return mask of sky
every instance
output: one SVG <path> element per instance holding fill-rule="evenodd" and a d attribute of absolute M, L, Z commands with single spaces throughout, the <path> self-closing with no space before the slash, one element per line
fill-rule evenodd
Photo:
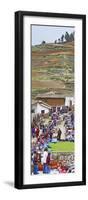
<path fill-rule="evenodd" d="M 47 42 L 48 43 L 52 43 L 56 40 L 62 36 L 62 34 L 65 34 L 65 32 L 68 32 L 69 34 L 75 30 L 75 28 L 73 27 L 61 27 L 57 26 L 59 27 L 53 26 L 46 26 L 40 25 L 42 26 L 38 25 L 32 25 L 32 45 L 34 45 L 41 44 L 43 40 Z"/>

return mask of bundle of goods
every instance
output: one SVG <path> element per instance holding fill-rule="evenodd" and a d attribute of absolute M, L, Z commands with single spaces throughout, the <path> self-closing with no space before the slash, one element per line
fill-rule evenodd
<path fill-rule="evenodd" d="M 50 168 L 53 169 L 57 169 L 58 166 L 58 162 L 55 160 L 51 160 L 50 163 Z"/>

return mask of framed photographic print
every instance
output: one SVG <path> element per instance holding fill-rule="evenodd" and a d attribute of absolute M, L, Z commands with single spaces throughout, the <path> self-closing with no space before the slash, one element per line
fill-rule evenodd
<path fill-rule="evenodd" d="M 15 187 L 19 189 L 32 188 L 54 187 L 63 186 L 86 185 L 86 15 L 70 14 L 50 13 L 19 11 L 15 13 Z"/>

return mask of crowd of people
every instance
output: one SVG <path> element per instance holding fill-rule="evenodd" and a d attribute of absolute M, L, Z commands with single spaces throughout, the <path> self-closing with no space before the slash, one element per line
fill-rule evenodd
<path fill-rule="evenodd" d="M 65 123 L 66 135 L 65 133 L 66 137 L 66 140 L 69 141 L 73 141 L 74 143 L 74 114 L 75 113 L 71 112 L 69 114 L 64 117 Z"/>
<path fill-rule="evenodd" d="M 62 131 L 59 126 L 59 125 L 63 120 L 64 124 L 65 132 L 65 137 L 64 141 L 70 141 L 74 142 L 74 110 L 66 106 L 62 106 L 64 107 L 58 107 L 57 111 L 56 109 L 55 111 L 55 107 L 51 109 L 49 113 L 47 115 L 43 114 L 35 116 L 32 121 L 32 131 L 31 152 L 32 163 L 31 164 L 31 173 L 34 174 L 38 174 L 40 170 L 41 171 L 44 173 L 50 173 L 51 169 L 53 169 L 53 165 L 57 169 L 59 173 L 63 173 L 70 172 L 67 166 L 66 167 L 66 162 L 58 162 L 53 159 L 53 154 L 50 150 L 49 145 L 50 141 L 52 143 L 54 143 L 62 141 Z"/>

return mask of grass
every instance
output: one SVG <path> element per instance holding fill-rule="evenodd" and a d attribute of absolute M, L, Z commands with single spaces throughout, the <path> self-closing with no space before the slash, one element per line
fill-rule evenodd
<path fill-rule="evenodd" d="M 48 90 L 47 88 L 37 88 L 39 89 L 35 88 L 37 89 L 32 88 L 32 95 L 36 94 L 36 95 L 41 93 L 41 94 L 49 91 Z"/>
<path fill-rule="evenodd" d="M 65 142 L 61 141 L 62 142 L 53 143 L 49 143 L 50 148 L 52 152 L 74 152 L 74 142 L 67 142 L 69 141 Z"/>

